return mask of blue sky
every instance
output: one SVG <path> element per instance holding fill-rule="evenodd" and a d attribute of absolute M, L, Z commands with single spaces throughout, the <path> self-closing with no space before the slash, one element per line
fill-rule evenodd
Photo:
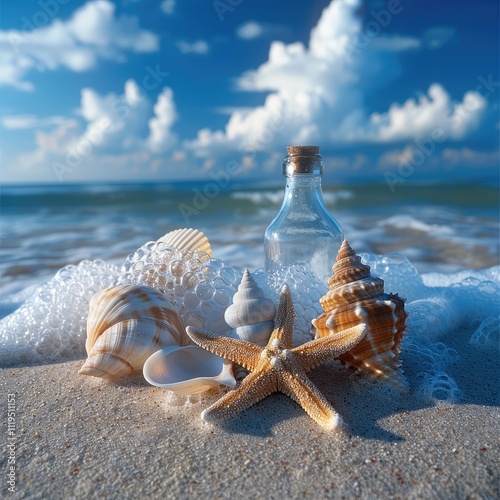
<path fill-rule="evenodd" d="M 327 166 L 327 180 L 384 182 L 478 180 L 499 177 L 499 11 L 497 0 L 438 2 L 427 0 L 335 0 L 331 1 L 189 0 L 140 1 L 78 0 L 3 1 L 1 6 L 0 57 L 0 87 L 1 179 L 3 183 L 38 183 L 206 179 L 225 173 L 242 178 L 277 178 L 287 144 L 319 144 Z"/>

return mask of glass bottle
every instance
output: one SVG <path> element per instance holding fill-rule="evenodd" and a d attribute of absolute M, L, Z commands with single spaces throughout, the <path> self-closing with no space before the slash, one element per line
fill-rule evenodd
<path fill-rule="evenodd" d="M 283 174 L 286 179 L 286 187 L 282 207 L 267 229 L 264 236 L 265 267 L 267 272 L 285 270 L 295 264 L 304 265 L 324 282 L 331 276 L 337 253 L 344 238 L 341 227 L 328 211 L 324 203 L 321 186 L 321 177 L 323 173 L 323 162 L 317 146 L 292 146 L 287 148 L 288 154 L 283 161 Z"/>

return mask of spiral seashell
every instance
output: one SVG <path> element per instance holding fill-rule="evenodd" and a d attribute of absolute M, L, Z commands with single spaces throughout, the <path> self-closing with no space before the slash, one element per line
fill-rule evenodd
<path fill-rule="evenodd" d="M 181 320 L 172 304 L 163 294 L 145 285 L 112 285 L 93 296 L 89 305 L 86 347 L 88 358 L 78 373 L 107 379 L 131 375 L 135 371 L 142 369 L 145 361 L 150 355 L 166 346 L 173 345 L 183 346 L 190 343 Z"/>
<path fill-rule="evenodd" d="M 159 238 L 158 243 L 163 243 L 173 248 L 180 250 L 185 250 L 193 252 L 196 251 L 202 251 L 206 253 L 211 257 L 212 253 L 211 246 L 207 238 L 204 233 L 196 229 L 188 228 L 182 228 L 170 232 Z"/>
<path fill-rule="evenodd" d="M 276 310 L 274 303 L 269 299 L 265 297 L 263 292 L 246 268 L 237 291 L 233 297 L 233 304 L 226 309 L 224 316 L 226 323 L 233 328 L 232 334 L 241 340 L 258 344 L 263 346 L 267 344 L 273 329 Z"/>
<path fill-rule="evenodd" d="M 150 384 L 167 389 L 178 394 L 188 395 L 199 394 L 219 385 L 236 386 L 236 381 L 232 372 L 232 363 L 196 345 L 190 345 L 185 347 L 173 346 L 166 347 L 151 355 L 144 364 L 143 373 L 144 377 Z"/>
<path fill-rule="evenodd" d="M 361 323 L 367 323 L 368 333 L 358 345 L 338 358 L 343 363 L 398 387 L 403 390 L 407 390 L 407 383 L 402 373 L 398 359 L 407 315 L 404 309 L 404 300 L 397 295 L 384 293 L 384 280 L 370 275 L 370 267 L 361 263 L 361 258 L 355 253 L 345 239 L 333 267 L 334 275 L 328 280 L 329 290 L 320 300 L 324 313 L 312 322 L 316 330 L 316 337 L 320 338 L 346 329 Z"/>

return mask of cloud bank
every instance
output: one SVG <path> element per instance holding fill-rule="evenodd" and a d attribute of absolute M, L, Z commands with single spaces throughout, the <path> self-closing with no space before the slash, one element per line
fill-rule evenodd
<path fill-rule="evenodd" d="M 36 149 L 15 158 L 11 171 L 31 172 L 31 180 L 53 178 L 73 180 L 103 180 L 115 178 L 189 177 L 221 167 L 227 159 L 240 160 L 246 175 L 258 164 L 253 155 L 259 153 L 260 170 L 279 165 L 284 144 L 315 143 L 333 154 L 337 168 L 356 173 L 367 172 L 371 162 L 378 171 L 397 167 L 415 148 L 414 141 L 425 140 L 437 133 L 449 143 L 469 137 L 481 124 L 487 108 L 486 98 L 473 89 L 454 99 L 440 82 L 428 81 L 426 90 L 389 104 L 377 111 L 370 107 L 369 96 L 397 79 L 401 71 L 399 58 L 410 51 L 437 49 L 453 39 L 454 30 L 442 27 L 428 30 L 420 38 L 395 34 L 385 36 L 382 30 L 370 38 L 358 15 L 361 0 L 334 0 L 324 9 L 306 44 L 299 42 L 287 44 L 277 39 L 270 44 L 267 60 L 235 77 L 236 92 L 268 92 L 262 104 L 254 107 L 220 107 L 229 117 L 221 129 L 202 128 L 191 138 L 179 138 L 174 126 L 182 117 L 183 102 L 176 102 L 173 89 L 164 86 L 153 99 L 135 79 L 127 79 L 121 92 L 101 93 L 90 87 L 83 87 L 77 112 L 69 116 L 52 116 L 41 118 L 30 114 L 3 117 L 0 124 L 7 130 L 35 130 Z M 140 28 L 137 18 L 129 16 L 116 17 L 114 4 L 107 0 L 92 0 L 81 7 L 66 21 L 55 20 L 28 33 L 13 30 L 0 32 L 0 44 L 9 44 L 9 50 L 0 53 L 0 82 L 26 91 L 34 88 L 27 79 L 30 71 L 65 67 L 77 72 L 93 68 L 106 59 L 123 60 L 128 52 L 153 52 L 159 49 L 158 35 Z M 450 166 L 476 161 L 488 166 L 497 156 L 489 153 L 477 154 L 464 147 L 454 149 L 443 143 L 428 165 L 445 160 Z M 247 41 L 261 37 L 267 26 L 262 23 L 250 20 L 237 28 L 234 37 Z M 203 40 L 188 42 L 181 40 L 173 43 L 181 52 L 211 56 L 209 43 Z M 340 149 L 374 145 L 385 151 L 372 160 L 365 152 L 353 153 L 348 159 L 337 153 Z M 177 14 L 178 6 L 174 1 L 162 3 L 165 14 Z M 13 57 L 12 40 L 17 40 L 18 57 Z M 156 83 L 162 80 L 149 73 Z"/>
<path fill-rule="evenodd" d="M 356 14 L 361 0 L 342 0 L 331 2 L 311 32 L 308 47 L 299 42 L 288 44 L 278 41 L 271 43 L 268 59 L 256 69 L 246 72 L 237 79 L 237 88 L 242 91 L 270 91 L 263 105 L 251 110 L 234 110 L 223 130 L 202 129 L 195 140 L 186 142 L 186 147 L 200 157 L 211 157 L 240 148 L 246 143 L 252 143 L 257 151 L 272 150 L 285 143 L 321 143 L 335 145 L 358 143 L 380 143 L 406 141 L 427 136 L 437 127 L 443 130 L 449 139 L 456 140 L 463 138 L 478 126 L 486 107 L 486 101 L 478 92 L 468 91 L 459 102 L 454 102 L 440 83 L 431 83 L 427 93 L 416 98 L 410 98 L 401 104 L 393 103 L 387 111 L 370 113 L 366 106 L 366 94 L 384 86 L 395 73 L 397 52 L 420 49 L 422 43 L 416 38 L 401 36 L 378 36 L 361 49 L 357 48 L 363 28 L 360 18 Z M 255 26 L 248 24 L 241 28 L 249 39 L 257 34 Z"/>
<path fill-rule="evenodd" d="M 49 131 L 37 130 L 35 134 L 37 149 L 30 153 L 20 155 L 17 164 L 23 172 L 31 172 L 31 180 L 44 177 L 60 180 L 82 180 L 88 178 L 105 180 L 112 178 L 127 179 L 137 175 L 146 179 L 158 170 L 158 154 L 173 153 L 178 137 L 171 131 L 177 117 L 173 93 L 169 87 L 163 87 L 153 105 L 136 81 L 128 79 L 121 94 L 110 93 L 102 95 L 92 88 L 82 88 L 80 106 L 77 112 L 77 117 L 63 119 L 56 117 L 49 122 L 56 127 Z M 28 116 L 24 123 L 8 122 L 10 126 L 29 125 L 38 126 L 37 120 Z"/>
<path fill-rule="evenodd" d="M 50 19 L 48 13 L 41 10 L 32 19 L 40 19 L 36 26 L 25 17 L 23 28 L 19 30 L 0 31 L 0 85 L 8 85 L 24 91 L 34 91 L 34 84 L 24 78 L 32 71 L 54 71 L 60 68 L 66 68 L 72 71 L 81 72 L 94 68 L 100 60 L 124 61 L 128 51 L 137 53 L 152 52 L 159 50 L 159 36 L 150 31 L 141 29 L 137 18 L 133 16 L 115 16 L 116 5 L 108 0 L 93 0 L 77 9 L 67 21 L 62 21 L 56 18 Z"/>

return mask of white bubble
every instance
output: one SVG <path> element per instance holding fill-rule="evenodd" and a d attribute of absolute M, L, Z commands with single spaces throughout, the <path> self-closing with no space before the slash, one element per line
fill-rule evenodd
<path fill-rule="evenodd" d="M 199 305 L 201 301 L 199 297 L 195 293 L 189 292 L 187 292 L 184 296 L 184 304 L 188 310 L 192 310 L 196 309 Z"/>
<path fill-rule="evenodd" d="M 86 334 L 86 319 L 88 311 L 88 302 L 83 297 L 89 297 L 111 284 L 116 278 L 118 271 L 116 267 L 101 261 L 93 262 L 86 260 L 76 266 L 67 266 L 59 270 L 49 282 L 37 288 L 26 300 L 24 304 L 10 315 L 0 321 L 0 339 L 4 345 L 17 346 L 14 354 L 7 349 L 0 352 L 0 365 L 5 366 L 13 365 L 21 362 L 26 363 L 45 361 L 55 361 L 82 356 L 85 352 L 84 341 Z M 93 288 L 85 288 L 82 283 L 95 283 Z"/>
<path fill-rule="evenodd" d="M 222 306 L 226 306 L 230 304 L 231 298 L 230 292 L 224 289 L 217 289 L 214 295 L 213 299 L 215 303 Z"/>
<path fill-rule="evenodd" d="M 212 265 L 206 265 L 201 270 L 203 278 L 206 281 L 212 283 L 218 275 L 217 271 L 216 267 L 215 269 Z"/>
<path fill-rule="evenodd" d="M 485 350 L 494 350 L 500 353 L 500 315 L 496 314 L 492 314 L 482 320 L 474 332 L 469 341 L 470 344 Z"/>
<path fill-rule="evenodd" d="M 207 300 L 211 299 L 215 291 L 214 287 L 209 283 L 201 283 L 196 286 L 196 293 L 198 297 L 202 300 Z"/>
<path fill-rule="evenodd" d="M 185 405 L 188 399 L 188 397 L 184 395 L 175 393 L 170 391 L 166 391 L 166 401 L 168 406 L 176 407 Z"/>
<path fill-rule="evenodd" d="M 421 373 L 419 376 L 423 381 L 418 390 L 419 395 L 428 400 L 438 400 L 450 402 L 455 402 L 463 399 L 463 394 L 455 382 L 446 372 L 431 370 L 425 373 Z"/>
<path fill-rule="evenodd" d="M 234 268 L 226 266 L 225 266 L 220 269 L 219 274 L 220 276 L 227 284 L 232 285 L 237 282 L 239 278 L 238 274 Z"/>
<path fill-rule="evenodd" d="M 181 278 L 189 269 L 186 263 L 182 260 L 175 260 L 170 263 L 169 270 L 172 276 L 176 278 Z"/>

